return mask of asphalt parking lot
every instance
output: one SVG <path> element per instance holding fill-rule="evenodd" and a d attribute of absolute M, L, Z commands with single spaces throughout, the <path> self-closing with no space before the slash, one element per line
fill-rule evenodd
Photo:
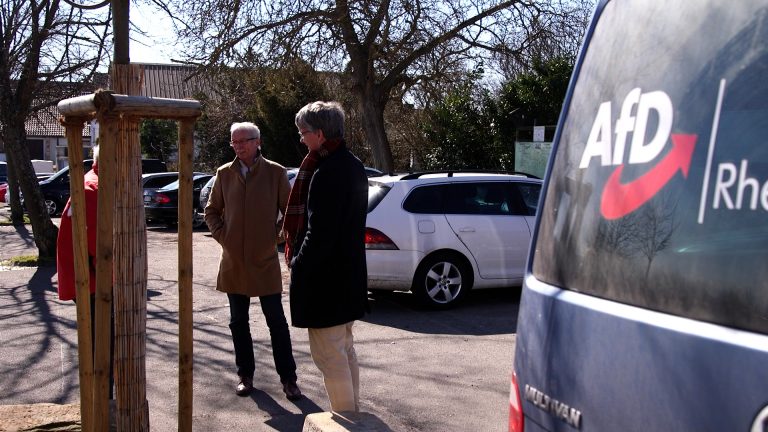
<path fill-rule="evenodd" d="M 408 293 L 371 297 L 372 314 L 355 324 L 356 345 L 361 366 L 361 410 L 375 414 L 394 431 L 496 431 L 507 430 L 509 380 L 514 346 L 519 289 L 483 291 L 471 296 L 463 307 L 443 312 L 426 311 L 417 306 Z M 248 399 L 234 396 L 236 380 L 229 330 L 226 296 L 214 290 L 219 248 L 206 231 L 194 232 L 194 389 L 193 422 L 195 431 L 243 430 L 264 431 L 300 431 L 306 414 L 329 410 L 321 378 L 312 361 L 305 329 L 290 328 L 301 388 L 306 397 L 294 403 L 284 398 L 273 365 L 266 325 L 255 300 L 250 314 L 258 369 L 254 381 L 256 390 Z M 0 268 L 0 346 L 4 346 L 0 362 L 0 405 L 40 403 L 71 403 L 79 401 L 74 305 L 57 300 L 55 267 L 20 269 Z M 147 396 L 152 430 L 176 431 L 178 310 L 176 232 L 163 227 L 148 228 Z M 36 252 L 29 232 L 2 225 L 0 229 L 0 261 L 18 255 Z M 287 313 L 288 296 L 283 299 Z"/>

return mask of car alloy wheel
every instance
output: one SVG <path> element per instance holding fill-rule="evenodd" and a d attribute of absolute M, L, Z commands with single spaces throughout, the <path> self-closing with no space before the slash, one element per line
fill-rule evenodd
<path fill-rule="evenodd" d="M 428 258 L 422 262 L 417 270 L 412 287 L 412 292 L 418 296 L 425 305 L 434 308 L 444 308 L 452 306 L 459 302 L 472 287 L 472 276 L 470 268 L 464 261 L 452 254 L 440 254 Z"/>
<path fill-rule="evenodd" d="M 55 216 L 58 210 L 58 207 L 55 201 L 49 199 L 45 199 L 44 202 L 47 212 L 49 216 Z"/>
<path fill-rule="evenodd" d="M 204 226 L 205 224 L 204 215 L 196 209 L 194 209 L 193 212 L 192 225 L 193 229 L 198 229 Z"/>

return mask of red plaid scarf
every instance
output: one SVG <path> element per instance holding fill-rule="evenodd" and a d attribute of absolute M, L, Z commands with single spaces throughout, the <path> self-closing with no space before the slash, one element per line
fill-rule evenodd
<path fill-rule="evenodd" d="M 309 186 L 313 175 L 318 164 L 321 160 L 345 145 L 343 139 L 331 139 L 322 143 L 321 148 L 317 151 L 311 151 L 306 155 L 301 164 L 289 196 L 282 227 L 285 237 L 285 259 L 288 267 L 294 254 L 293 248 L 294 243 L 300 231 L 304 225 L 306 214 L 306 206 Z"/>

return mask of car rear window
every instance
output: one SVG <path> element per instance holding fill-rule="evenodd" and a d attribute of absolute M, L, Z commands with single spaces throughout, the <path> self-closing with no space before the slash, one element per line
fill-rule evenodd
<path fill-rule="evenodd" d="M 202 188 L 202 186 L 210 180 L 210 177 L 204 176 L 200 176 L 196 177 L 193 177 L 193 188 Z M 160 190 L 175 190 L 179 189 L 179 180 L 176 180 L 170 183 L 169 183 L 161 188 Z"/>
<path fill-rule="evenodd" d="M 768 10 L 750 2 L 715 2 L 701 8 L 657 2 L 609 2 L 597 27 L 566 108 L 555 147 L 533 260 L 534 276 L 558 286 L 630 304 L 735 327 L 768 333 L 768 128 Z M 601 36 L 615 33 L 620 27 L 623 38 Z"/>
<path fill-rule="evenodd" d="M 391 189 L 391 187 L 385 184 L 377 182 L 369 182 L 368 193 L 368 205 L 367 212 L 369 213 L 374 210 L 387 194 Z"/>
<path fill-rule="evenodd" d="M 506 215 L 511 214 L 507 190 L 504 182 L 482 182 L 480 183 L 459 183 L 448 185 L 448 193 L 445 202 L 445 213 L 450 214 Z"/>
<path fill-rule="evenodd" d="M 407 196 L 403 204 L 403 209 L 409 212 L 419 214 L 440 214 L 444 213 L 443 198 L 446 188 L 450 185 L 442 184 L 428 185 L 415 187 Z"/>
<path fill-rule="evenodd" d="M 147 179 L 144 184 L 144 188 L 159 188 L 164 186 L 168 184 L 173 181 L 178 176 L 169 175 L 171 176 L 162 176 L 154 177 Z"/>
<path fill-rule="evenodd" d="M 536 212 L 541 185 L 536 183 L 530 183 L 502 181 L 467 181 L 442 184 L 434 184 L 415 187 L 408 195 L 403 204 L 403 209 L 409 212 L 419 214 L 517 215 L 522 216 L 533 216 Z"/>
<path fill-rule="evenodd" d="M 529 183 L 513 183 L 512 185 L 518 192 L 523 204 L 524 208 L 521 212 L 521 214 L 531 215 L 531 216 L 536 214 L 540 196 L 541 184 Z"/>

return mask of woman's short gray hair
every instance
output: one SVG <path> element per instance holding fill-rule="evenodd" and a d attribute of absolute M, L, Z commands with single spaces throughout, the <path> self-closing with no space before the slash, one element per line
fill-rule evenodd
<path fill-rule="evenodd" d="M 299 129 L 322 130 L 326 139 L 344 138 L 344 129 L 345 113 L 340 103 L 333 101 L 331 102 L 317 101 L 306 105 L 299 110 L 295 118 L 295 124 Z"/>

